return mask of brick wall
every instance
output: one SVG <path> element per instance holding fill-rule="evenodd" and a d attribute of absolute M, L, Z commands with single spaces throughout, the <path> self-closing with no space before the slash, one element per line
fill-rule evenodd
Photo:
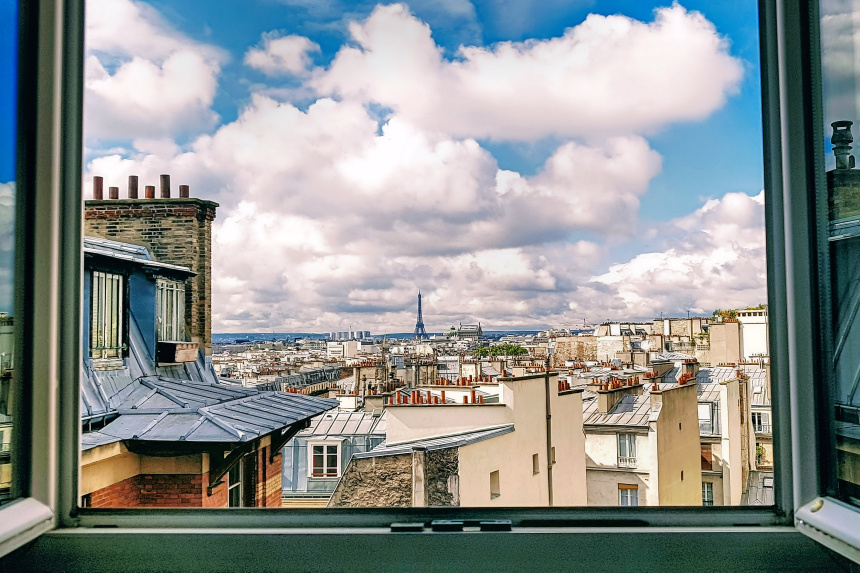
<path fill-rule="evenodd" d="M 137 484 L 137 475 L 90 493 L 90 507 L 112 508 L 133 507 L 137 506 L 140 488 Z"/>
<path fill-rule="evenodd" d="M 157 261 L 189 267 L 197 275 L 188 279 L 186 285 L 186 319 L 191 340 L 198 342 L 206 355 L 211 355 L 211 225 L 216 215 L 217 203 L 194 198 L 176 199 L 138 199 L 86 200 L 84 234 L 146 246 Z"/>
<path fill-rule="evenodd" d="M 90 493 L 91 507 L 210 507 L 213 505 L 205 503 L 206 492 L 202 486 L 204 476 L 197 474 L 140 474 Z M 226 493 L 224 499 L 222 506 L 226 505 Z"/>
<path fill-rule="evenodd" d="M 222 483 L 214 487 L 210 495 L 208 495 L 207 491 L 209 483 L 209 473 L 205 472 L 202 477 L 203 488 L 202 507 L 228 507 L 228 494 L 227 490 L 226 475 Z"/>

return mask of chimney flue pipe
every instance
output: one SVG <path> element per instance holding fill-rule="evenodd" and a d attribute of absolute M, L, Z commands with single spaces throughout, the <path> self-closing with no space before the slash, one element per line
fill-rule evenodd
<path fill-rule="evenodd" d="M 155 186 L 153 185 L 149 185 L 145 186 L 145 198 L 150 199 L 156 198 L 155 197 Z"/>
<path fill-rule="evenodd" d="M 160 177 L 161 194 L 161 198 L 170 198 L 170 175 L 166 174 L 162 174 Z"/>
<path fill-rule="evenodd" d="M 134 175 L 130 175 L 128 182 L 128 199 L 138 199 L 138 176 Z"/>
<path fill-rule="evenodd" d="M 113 187 L 109 187 L 109 199 L 119 199 L 119 188 L 117 187 L 111 186 Z"/>
<path fill-rule="evenodd" d="M 100 176 L 93 176 L 93 200 L 103 200 L 103 178 Z"/>
<path fill-rule="evenodd" d="M 189 198 L 190 196 L 190 192 L 189 185 L 180 185 L 179 188 L 179 197 L 182 198 Z"/>

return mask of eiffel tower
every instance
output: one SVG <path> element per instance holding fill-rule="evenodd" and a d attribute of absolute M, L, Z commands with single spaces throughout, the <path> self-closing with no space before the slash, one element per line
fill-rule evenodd
<path fill-rule="evenodd" d="M 421 295 L 419 290 L 418 297 L 418 312 L 417 321 L 414 332 L 415 339 L 422 339 L 427 337 L 423 321 L 422 312 L 422 308 Z"/>

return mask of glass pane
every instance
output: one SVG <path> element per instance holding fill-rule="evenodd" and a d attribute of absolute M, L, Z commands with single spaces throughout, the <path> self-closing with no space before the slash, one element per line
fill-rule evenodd
<path fill-rule="evenodd" d="M 844 501 L 860 506 L 860 391 L 860 313 L 860 174 L 852 149 L 860 113 L 860 90 L 857 83 L 860 78 L 860 2 L 853 0 L 823 0 L 820 4 L 825 147 L 826 195 L 826 248 L 829 252 L 832 307 L 832 341 L 829 358 L 832 362 L 831 407 L 834 434 L 829 490 Z M 765 425 L 764 419 L 755 420 L 757 428 Z"/>
<path fill-rule="evenodd" d="M 14 338 L 15 319 L 14 282 L 16 198 L 16 132 L 17 46 L 17 1 L 0 0 L 0 505 L 17 495 L 12 478 L 12 447 L 14 431 L 13 409 L 16 398 L 12 385 L 15 371 Z"/>
<path fill-rule="evenodd" d="M 393 3 L 92 0 L 87 3 L 85 242 L 124 272 L 119 339 L 130 347 L 121 364 L 85 364 L 84 392 L 107 435 L 142 441 L 134 450 L 145 468 L 147 439 L 124 428 L 152 426 L 163 455 L 188 451 L 189 476 L 212 470 L 205 438 L 254 454 L 265 444 L 279 444 L 281 471 L 260 467 L 257 506 L 285 505 L 291 507 L 395 505 L 407 498 L 420 505 L 618 506 L 620 483 L 639 484 L 643 504 L 701 506 L 701 438 L 715 444 L 714 459 L 732 459 L 707 476 L 718 483 L 715 505 L 742 505 L 747 486 L 763 478 L 755 456 L 751 409 L 769 411 L 763 181 L 756 2 L 558 2 L 536 11 L 526 2 L 485 3 L 408 1 Z M 392 484 L 412 483 L 413 459 L 426 473 L 426 489 L 398 498 Z M 197 401 L 207 404 L 207 418 L 172 425 L 175 411 Z M 129 403 L 140 400 L 167 418 L 132 424 Z M 225 504 L 226 491 L 195 486 L 200 504 Z M 537 452 L 554 470 L 535 472 L 529 460 Z M 85 443 L 108 449 L 101 441 L 87 421 Z M 511 485 L 487 495 L 487 475 Z M 511 451 L 512 434 L 534 438 Z M 84 465 L 82 484 L 99 468 Z M 622 494 L 630 506 L 639 492 Z"/>

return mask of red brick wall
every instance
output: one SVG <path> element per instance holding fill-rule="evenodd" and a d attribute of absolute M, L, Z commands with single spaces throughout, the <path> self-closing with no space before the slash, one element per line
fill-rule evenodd
<path fill-rule="evenodd" d="M 281 507 L 282 497 L 282 459 L 280 449 L 273 458 L 272 463 L 267 463 L 266 468 L 266 479 L 265 477 L 266 490 L 265 507 Z M 268 462 L 268 453 L 266 456 L 266 462 Z"/>
<path fill-rule="evenodd" d="M 90 506 L 108 508 L 131 507 L 137 506 L 138 498 L 140 489 L 137 485 L 136 481 L 138 476 L 134 476 L 101 489 L 94 491 L 90 494 Z"/>
<path fill-rule="evenodd" d="M 228 507 L 227 483 L 226 482 L 227 476 L 224 476 L 222 483 L 213 488 L 212 495 L 208 495 L 209 473 L 207 472 L 202 475 L 203 490 L 202 507 Z"/>
<path fill-rule="evenodd" d="M 222 478 L 222 483 L 213 488 L 211 495 L 208 494 L 209 472 L 202 474 L 140 474 L 91 493 L 91 507 L 228 507 L 227 475 Z M 252 455 L 257 456 L 257 473 L 254 477 L 256 482 L 248 485 L 255 489 L 254 503 L 255 507 L 280 507 L 282 497 L 281 458 L 280 451 L 269 464 L 269 447 L 254 451 Z"/>
<path fill-rule="evenodd" d="M 256 452 L 257 457 L 257 472 L 255 502 L 256 507 L 281 507 L 282 491 L 282 464 L 280 450 L 269 464 L 269 447 L 264 447 Z"/>
<path fill-rule="evenodd" d="M 201 506 L 201 476 L 193 474 L 159 474 L 155 475 L 138 475 L 116 483 L 91 493 L 91 507 L 197 507 Z"/>
<path fill-rule="evenodd" d="M 202 491 L 202 476 L 198 474 L 158 474 L 154 475 L 142 474 L 135 477 L 139 491 L 138 507 L 200 507 L 202 503 L 202 495 L 206 493 Z"/>

